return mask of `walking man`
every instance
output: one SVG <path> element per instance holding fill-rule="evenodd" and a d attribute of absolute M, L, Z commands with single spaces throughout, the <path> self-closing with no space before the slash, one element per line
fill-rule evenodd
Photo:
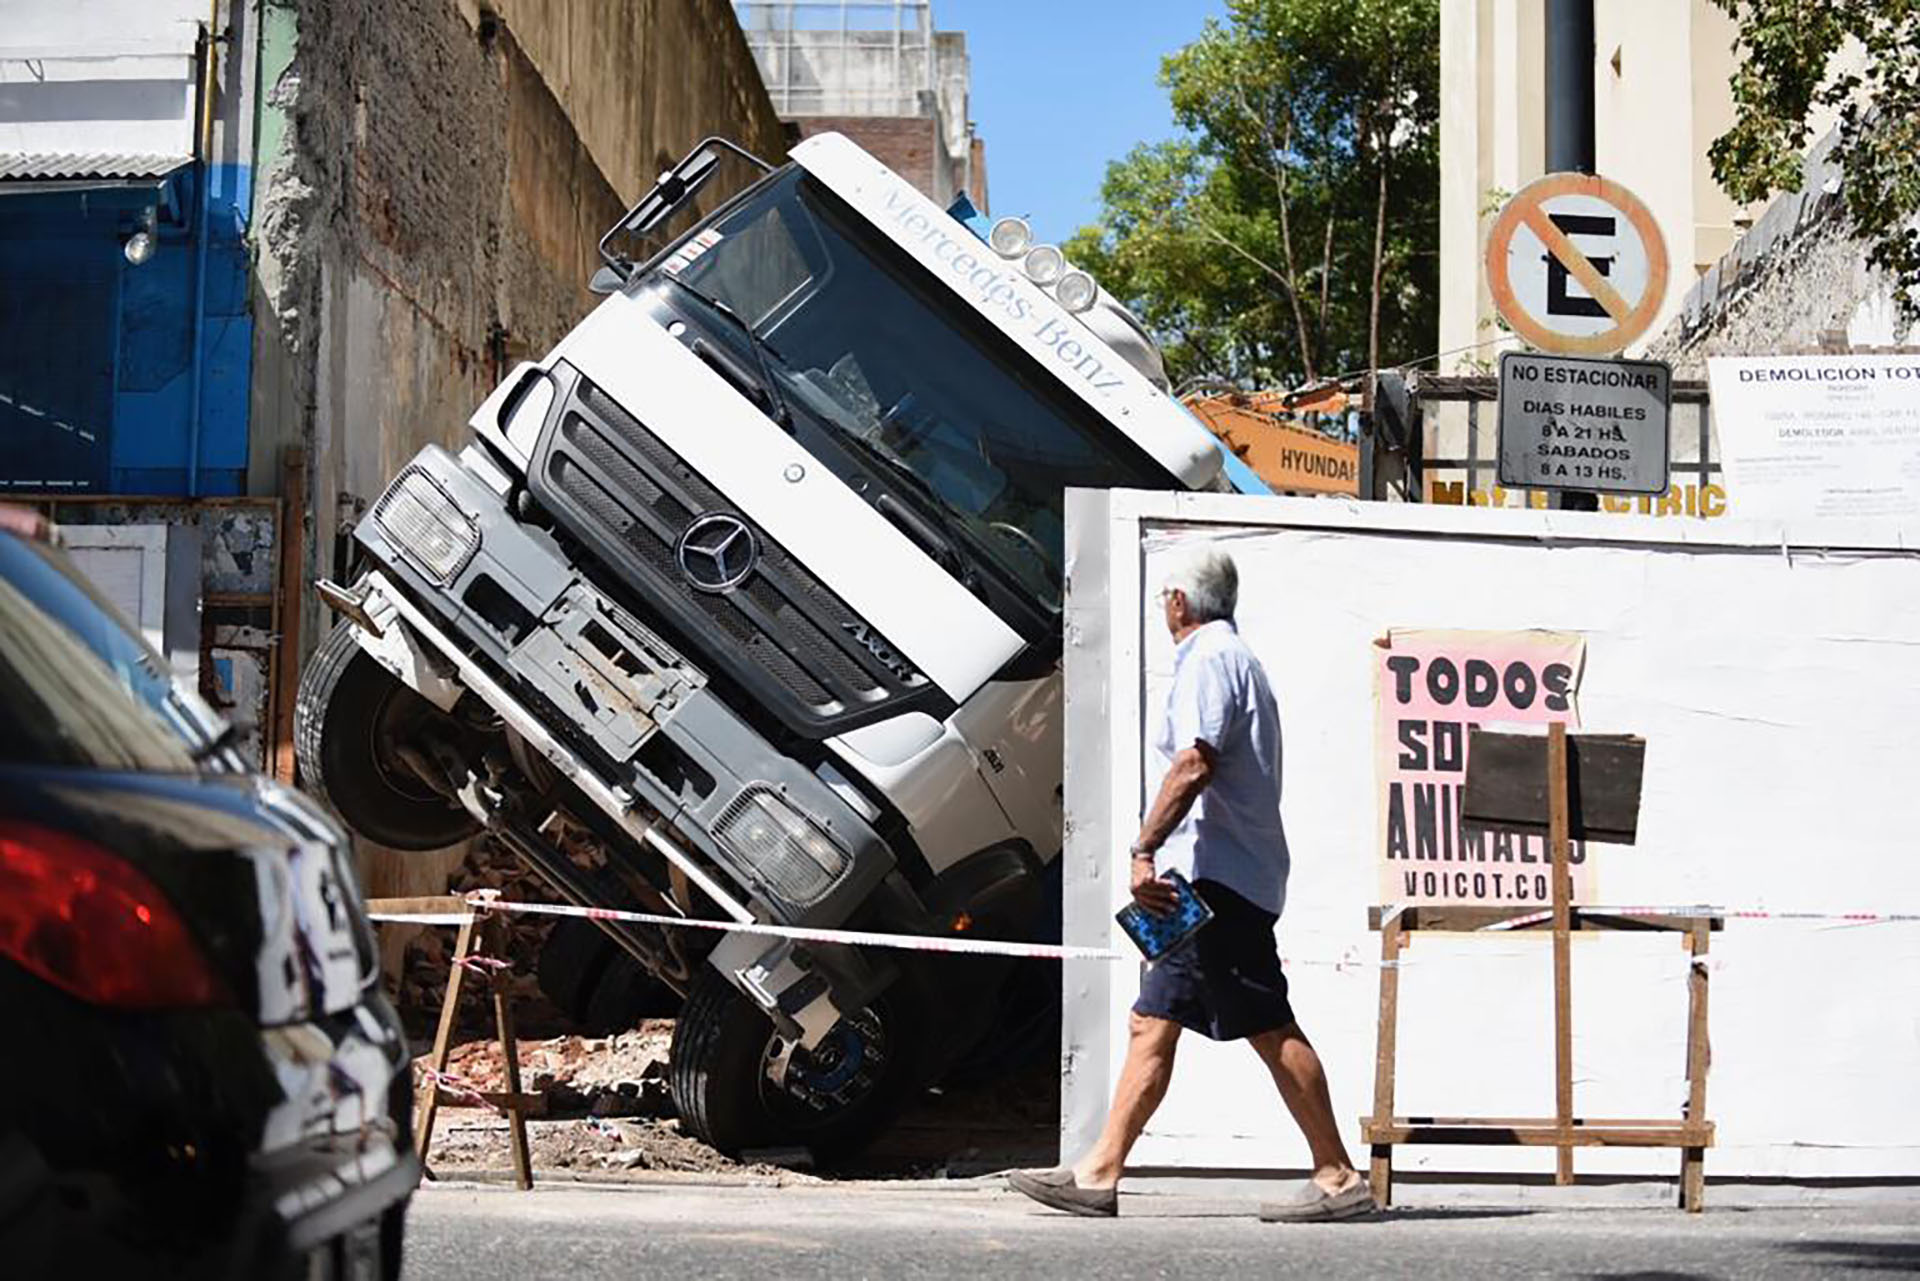
<path fill-rule="evenodd" d="M 1010 1186 L 1047 1206 L 1084 1216 L 1115 1216 L 1118 1186 L 1128 1153 L 1168 1090 L 1179 1035 L 1188 1028 L 1216 1040 L 1246 1040 L 1262 1059 L 1310 1149 L 1314 1173 L 1293 1199 L 1260 1207 L 1268 1221 L 1340 1220 L 1373 1212 L 1371 1189 L 1352 1165 L 1340 1137 L 1320 1059 L 1294 1018 L 1273 932 L 1284 903 L 1290 858 L 1280 814 L 1281 737 L 1277 709 L 1263 667 L 1234 629 L 1238 573 L 1230 556 L 1205 546 L 1183 555 L 1168 576 L 1159 600 L 1176 645 L 1174 677 L 1156 744 L 1167 773 L 1130 850 L 1132 897 L 1150 911 L 1168 912 L 1176 899 L 1164 871 L 1183 873 L 1215 914 L 1193 937 L 1149 967 L 1130 1017 L 1130 1042 L 1107 1121 L 1096 1145 L 1071 1167 L 1011 1173 Z"/>

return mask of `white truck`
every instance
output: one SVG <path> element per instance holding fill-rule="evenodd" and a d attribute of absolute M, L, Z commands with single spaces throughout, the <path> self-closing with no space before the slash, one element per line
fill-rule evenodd
<path fill-rule="evenodd" d="M 354 532 L 368 567 L 351 586 L 320 585 L 343 619 L 304 675 L 296 720 L 302 776 L 364 837 L 402 850 L 442 847 L 486 827 L 573 902 L 715 919 L 1009 939 L 1057 938 L 1062 809 L 1063 492 L 1069 487 L 1228 488 L 1216 441 L 1167 392 L 1157 349 L 1132 315 L 1013 218 L 976 233 L 842 136 L 804 140 L 778 169 L 711 138 L 666 175 L 602 241 L 601 304 L 542 360 L 515 369 L 471 418 L 472 440 L 457 454 L 429 446 L 397 475 Z M 681 996 L 669 1077 L 684 1126 L 724 1151 L 805 1144 L 826 1160 L 869 1139 L 913 1090 L 1010 1035 L 1009 1021 L 1058 999 L 1058 971 L 998 961 L 608 923 L 617 944 Z M 646 262 L 619 252 L 683 207 L 731 153 L 763 175 Z M 562 848 L 582 834 L 606 854 L 606 870 L 589 875 Z"/>

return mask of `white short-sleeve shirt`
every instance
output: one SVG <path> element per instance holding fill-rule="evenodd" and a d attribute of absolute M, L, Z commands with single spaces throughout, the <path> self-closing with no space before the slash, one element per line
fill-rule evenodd
<path fill-rule="evenodd" d="M 1290 857 L 1281 817 L 1281 734 L 1277 707 L 1263 668 L 1229 620 L 1209 622 L 1188 635 L 1176 648 L 1174 675 L 1156 744 L 1163 776 L 1177 752 L 1203 741 L 1217 756 L 1213 776 L 1185 818 L 1156 854 L 1156 868 L 1179 871 L 1190 880 L 1209 879 L 1223 884 L 1261 908 L 1279 915 L 1283 907 Z"/>

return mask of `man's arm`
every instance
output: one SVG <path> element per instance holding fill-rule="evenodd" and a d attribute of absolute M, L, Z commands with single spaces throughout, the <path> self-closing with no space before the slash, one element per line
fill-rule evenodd
<path fill-rule="evenodd" d="M 1172 910 L 1176 900 L 1171 886 L 1156 876 L 1152 855 L 1189 813 L 1193 805 L 1211 781 L 1217 761 L 1215 749 L 1203 739 L 1197 739 L 1176 754 L 1132 848 L 1131 885 L 1134 898 L 1150 910 L 1164 914 Z"/>

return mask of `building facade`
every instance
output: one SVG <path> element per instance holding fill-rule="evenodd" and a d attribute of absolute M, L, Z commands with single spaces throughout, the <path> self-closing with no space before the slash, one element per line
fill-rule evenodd
<path fill-rule="evenodd" d="M 245 283 L 251 195 L 252 11 L 225 0 L 77 0 L 69 5 L 0 0 L 0 493 L 235 495 L 245 490 L 251 314 Z"/>
<path fill-rule="evenodd" d="M 970 67 L 964 33 L 936 30 L 930 0 L 737 0 L 734 7 L 777 113 L 801 137 L 829 131 L 845 134 L 942 206 L 965 194 L 979 213 L 988 213 L 985 149 L 969 117 Z"/>

